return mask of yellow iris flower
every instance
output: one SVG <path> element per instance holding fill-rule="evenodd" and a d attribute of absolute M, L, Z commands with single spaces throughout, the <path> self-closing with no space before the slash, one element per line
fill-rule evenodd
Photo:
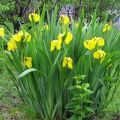
<path fill-rule="evenodd" d="M 39 15 L 35 13 L 31 13 L 30 15 L 29 13 L 29 19 L 32 23 L 34 21 L 35 22 L 39 22 L 40 18 L 40 15 Z"/>
<path fill-rule="evenodd" d="M 4 37 L 5 33 L 4 32 L 4 28 L 0 28 L 0 37 Z"/>
<path fill-rule="evenodd" d="M 101 45 L 101 47 L 105 45 L 105 40 L 103 38 L 99 37 L 95 37 L 91 39 L 95 41 L 97 46 L 100 47 Z"/>
<path fill-rule="evenodd" d="M 30 57 L 24 57 L 24 65 L 28 68 L 32 68 L 32 58 Z"/>
<path fill-rule="evenodd" d="M 88 40 L 84 41 L 84 47 L 88 49 L 89 50 L 93 50 L 97 45 L 97 47 L 101 47 L 105 45 L 105 40 L 103 38 L 99 37 L 95 37 L 90 40 Z"/>
<path fill-rule="evenodd" d="M 65 44 L 67 44 L 67 45 L 72 41 L 73 37 L 72 33 L 68 32 L 66 37 L 65 40 Z"/>
<path fill-rule="evenodd" d="M 96 46 L 96 42 L 93 38 L 92 40 L 88 40 L 84 41 L 84 47 L 88 49 L 89 50 L 93 50 Z"/>
<path fill-rule="evenodd" d="M 99 37 L 98 38 L 97 36 L 96 41 L 98 48 L 100 46 L 104 46 L 105 44 L 105 42 L 103 38 Z"/>
<path fill-rule="evenodd" d="M 62 33 L 58 34 L 57 38 L 59 39 L 51 41 L 51 51 L 53 51 L 55 49 L 60 50 L 61 49 L 62 39 L 62 37 L 66 34 L 64 33 L 60 34 Z"/>
<path fill-rule="evenodd" d="M 16 41 L 16 42 L 20 42 L 23 36 L 23 31 L 21 31 L 16 34 L 12 36 L 12 39 Z"/>
<path fill-rule="evenodd" d="M 64 15 L 61 15 L 60 18 L 60 22 L 64 24 L 65 25 L 66 25 L 70 24 L 70 20 L 68 16 Z"/>
<path fill-rule="evenodd" d="M 51 52 L 55 49 L 60 50 L 61 48 L 62 41 L 60 40 L 55 40 L 51 41 Z"/>
<path fill-rule="evenodd" d="M 104 32 L 106 32 L 110 30 L 111 28 L 112 27 L 108 24 L 105 24 L 102 30 Z"/>
<path fill-rule="evenodd" d="M 66 67 L 66 65 L 69 69 L 73 69 L 73 61 L 71 57 L 64 57 L 62 65 L 62 67 Z"/>
<path fill-rule="evenodd" d="M 15 51 L 17 48 L 16 42 L 15 41 L 11 39 L 7 44 L 7 47 L 8 51 Z"/>
<path fill-rule="evenodd" d="M 97 51 L 93 53 L 93 57 L 96 59 L 102 59 L 106 56 L 106 52 L 102 50 L 97 50 Z"/>

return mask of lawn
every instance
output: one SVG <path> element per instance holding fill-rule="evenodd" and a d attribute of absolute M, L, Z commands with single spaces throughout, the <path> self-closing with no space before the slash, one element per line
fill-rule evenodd
<path fill-rule="evenodd" d="M 20 99 L 18 96 L 16 89 L 12 82 L 9 78 L 8 74 L 4 67 L 2 66 L 0 70 L 0 120 L 25 120 L 25 118 L 26 116 L 26 120 L 27 120 L 27 116 L 26 115 L 25 117 L 25 112 L 21 110 L 21 107 L 19 106 L 22 106 Z"/>

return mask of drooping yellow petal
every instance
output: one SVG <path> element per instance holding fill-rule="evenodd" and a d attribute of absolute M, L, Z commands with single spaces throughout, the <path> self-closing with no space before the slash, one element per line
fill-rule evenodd
<path fill-rule="evenodd" d="M 31 40 L 31 35 L 27 32 L 24 33 L 25 39 L 25 41 L 30 42 Z"/>
<path fill-rule="evenodd" d="M 73 69 L 73 61 L 71 57 L 68 57 L 67 60 L 68 64 L 68 68 L 71 69 Z"/>
<path fill-rule="evenodd" d="M 63 59 L 62 67 L 66 67 L 67 63 L 66 58 Z"/>
<path fill-rule="evenodd" d="M 96 42 L 93 38 L 92 40 L 88 40 L 84 41 L 84 47 L 88 49 L 89 50 L 93 50 L 96 46 Z"/>
<path fill-rule="evenodd" d="M 104 46 L 105 44 L 105 43 L 104 39 L 98 37 L 96 40 L 98 46 Z"/>
<path fill-rule="evenodd" d="M 52 51 L 56 48 L 58 50 L 62 49 L 61 48 L 62 41 L 60 40 L 55 40 L 51 41 L 51 51 Z"/>
<path fill-rule="evenodd" d="M 99 53 L 98 52 L 94 52 L 93 55 L 93 56 L 95 59 L 99 59 L 100 57 L 99 58 Z"/>
<path fill-rule="evenodd" d="M 68 67 L 69 69 L 73 69 L 73 67 L 72 62 L 68 62 Z"/>
<path fill-rule="evenodd" d="M 7 47 L 8 51 L 15 51 L 17 48 L 16 42 L 14 40 L 10 40 L 7 44 Z"/>
<path fill-rule="evenodd" d="M 0 28 L 0 37 L 4 37 L 5 33 L 4 32 L 4 28 Z"/>
<path fill-rule="evenodd" d="M 69 69 L 73 69 L 73 61 L 71 57 L 64 57 L 62 65 L 62 67 L 66 67 L 66 65 Z"/>
<path fill-rule="evenodd" d="M 21 36 L 22 38 L 21 34 L 16 34 L 12 36 L 12 40 L 13 38 L 16 42 L 20 42 L 21 40 Z"/>
<path fill-rule="evenodd" d="M 35 13 L 31 13 L 30 15 L 29 13 L 29 20 L 32 22 L 39 22 L 40 18 L 40 15 L 39 15 Z"/>
<path fill-rule="evenodd" d="M 61 45 L 62 41 L 61 40 L 57 40 L 57 42 L 56 49 L 59 50 L 61 49 Z"/>
<path fill-rule="evenodd" d="M 60 22 L 64 24 L 65 25 L 66 25 L 70 24 L 70 20 L 68 16 L 64 15 L 60 16 Z"/>
<path fill-rule="evenodd" d="M 30 13 L 32 14 L 28 14 L 30 15 L 28 16 L 30 21 L 32 22 L 33 20 L 33 13 Z"/>
<path fill-rule="evenodd" d="M 65 40 L 65 44 L 67 44 L 67 45 L 73 40 L 73 36 L 72 33 L 68 32 L 66 37 Z"/>
<path fill-rule="evenodd" d="M 59 39 L 57 40 L 62 40 L 63 36 L 64 38 L 65 33 L 66 32 L 62 33 L 59 33 L 57 37 Z"/>
<path fill-rule="evenodd" d="M 102 50 L 97 50 L 97 51 L 93 53 L 93 57 L 96 59 L 104 59 L 105 55 L 106 57 L 106 52 Z"/>
<path fill-rule="evenodd" d="M 55 49 L 56 45 L 56 40 L 52 40 L 54 41 L 51 41 L 51 52 Z"/>
<path fill-rule="evenodd" d="M 40 20 L 40 16 L 37 14 L 35 14 L 34 17 L 34 21 L 37 22 Z"/>
<path fill-rule="evenodd" d="M 107 24 L 105 24 L 102 30 L 102 32 L 106 32 L 110 30 L 111 28 L 111 24 L 110 26 L 107 22 Z"/>

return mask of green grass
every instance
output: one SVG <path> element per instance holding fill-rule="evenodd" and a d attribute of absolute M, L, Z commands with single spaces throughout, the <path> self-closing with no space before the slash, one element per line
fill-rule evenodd
<path fill-rule="evenodd" d="M 15 87 L 12 82 L 9 78 L 7 73 L 3 66 L 1 67 L 0 65 L 0 120 L 6 120 L 15 119 L 15 120 L 17 119 L 22 120 L 22 116 L 23 118 L 25 115 L 25 113 L 20 111 L 19 107 L 21 104 L 21 102 L 19 98 Z M 25 120 L 24 117 L 23 120 Z"/>

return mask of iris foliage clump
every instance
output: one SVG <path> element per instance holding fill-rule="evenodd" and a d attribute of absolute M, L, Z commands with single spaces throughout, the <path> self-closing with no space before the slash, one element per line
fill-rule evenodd
<path fill-rule="evenodd" d="M 119 45 L 120 33 L 112 24 L 106 23 L 106 21 L 103 23 L 98 23 L 94 14 L 92 19 L 90 23 L 85 23 L 84 18 L 84 14 L 82 14 L 78 21 L 71 20 L 66 16 L 60 16 L 59 20 L 57 20 L 57 13 L 56 10 L 52 17 L 48 16 L 48 23 L 44 19 L 45 11 L 44 9 L 41 15 L 34 13 L 30 13 L 29 17 L 31 29 L 23 26 L 20 31 L 13 35 L 5 35 L 3 29 L 0 29 L 0 33 L 2 38 L 7 44 L 7 49 L 4 53 L 6 58 L 6 67 L 9 73 L 10 77 L 13 81 L 19 93 L 19 94 L 25 105 L 29 106 L 29 110 L 31 110 L 33 114 L 41 120 L 62 120 L 67 119 L 80 120 L 88 118 L 96 113 L 97 117 L 107 106 L 113 97 L 114 93 L 117 88 L 119 84 L 120 58 L 120 49 Z"/>

